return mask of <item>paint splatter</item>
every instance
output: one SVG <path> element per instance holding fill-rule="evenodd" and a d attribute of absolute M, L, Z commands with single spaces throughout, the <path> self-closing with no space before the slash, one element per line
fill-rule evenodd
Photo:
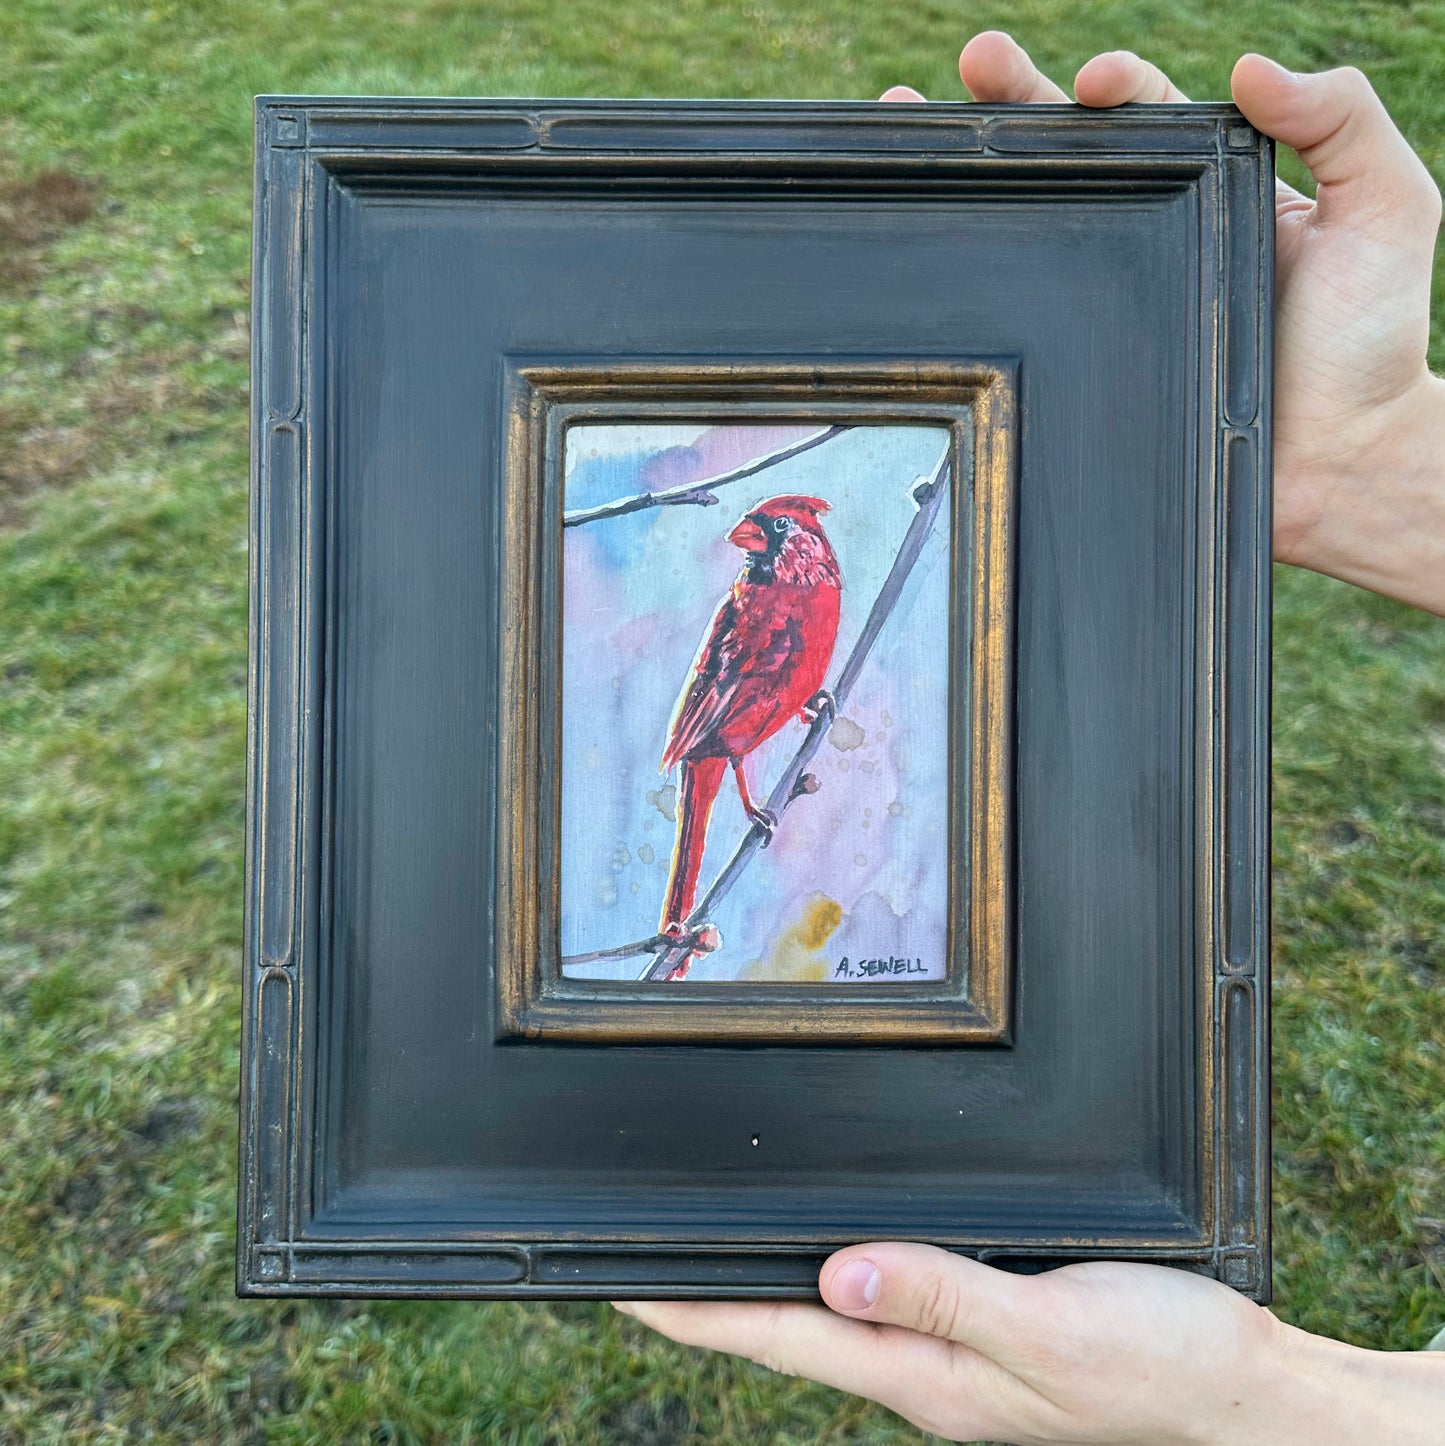
<path fill-rule="evenodd" d="M 669 783 L 658 789 L 646 791 L 647 803 L 654 807 L 670 822 L 676 823 L 676 808 L 677 790 L 675 785 Z"/>
<path fill-rule="evenodd" d="M 829 741 L 836 750 L 848 751 L 861 747 L 867 738 L 864 729 L 851 719 L 841 715 L 835 722 L 829 732 Z"/>
<path fill-rule="evenodd" d="M 783 982 L 825 982 L 830 976 L 832 961 L 821 952 L 843 921 L 843 908 L 837 901 L 822 894 L 812 894 L 804 900 L 801 916 L 779 934 L 764 958 L 748 962 L 737 975 L 744 980 Z"/>

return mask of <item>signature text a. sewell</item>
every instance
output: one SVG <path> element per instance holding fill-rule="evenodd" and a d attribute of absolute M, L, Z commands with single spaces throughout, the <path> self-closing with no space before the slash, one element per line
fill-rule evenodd
<path fill-rule="evenodd" d="M 834 970 L 833 978 L 861 978 L 879 976 L 921 974 L 926 972 L 922 958 L 894 956 L 852 959 L 845 955 L 840 958 Z"/>

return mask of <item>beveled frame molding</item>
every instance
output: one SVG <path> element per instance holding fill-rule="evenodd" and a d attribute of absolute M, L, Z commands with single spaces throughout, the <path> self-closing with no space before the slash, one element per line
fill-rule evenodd
<path fill-rule="evenodd" d="M 497 1037 L 626 1042 L 1008 1044 L 1010 1036 L 1011 799 L 1009 741 L 1012 735 L 1010 526 L 1015 488 L 1016 367 L 1011 360 L 912 363 L 802 359 L 778 362 L 520 362 L 508 367 L 502 596 L 502 692 L 510 712 L 498 733 L 498 839 Z M 848 985 L 749 983 L 667 985 L 584 980 L 562 975 L 560 953 L 560 832 L 562 467 L 566 428 L 581 421 L 759 421 L 939 425 L 951 434 L 950 724 L 949 794 L 967 799 L 950 828 L 948 963 L 943 981 Z"/>
<path fill-rule="evenodd" d="M 345 252 L 340 203 L 358 198 L 537 195 L 565 207 L 573 197 L 814 195 L 852 205 L 896 198 L 1036 202 L 1041 225 L 1056 204 L 1109 211 L 1168 193 L 1188 199 L 1190 289 L 1177 300 L 1190 407 L 1187 540 L 1183 560 L 1184 737 L 1191 785 L 1178 815 L 1194 864 L 1179 896 L 1191 1004 L 1177 1118 L 1192 1140 L 1185 1201 L 1140 1222 L 1103 1202 L 1060 1227 L 1056 1207 L 1074 1200 L 1072 1183 L 1042 1193 L 1028 1182 L 967 1217 L 914 1197 L 888 1230 L 1023 1272 L 1088 1259 L 1151 1261 L 1196 1271 L 1264 1302 L 1270 1298 L 1269 1043 L 1269 695 L 1273 148 L 1230 105 L 1161 105 L 1087 114 L 1072 106 L 425 100 L 290 96 L 257 101 L 253 325 L 248 774 L 236 1281 L 240 1295 L 491 1298 L 816 1298 L 817 1270 L 830 1250 L 859 1238 L 851 1223 L 819 1208 L 816 1174 L 796 1175 L 795 1203 L 767 1230 L 746 1226 L 723 1198 L 713 1219 L 671 1230 L 630 1224 L 641 1139 L 597 1180 L 579 1217 L 560 1226 L 538 1220 L 538 1194 L 494 1180 L 484 1217 L 460 1194 L 438 1203 L 433 1181 L 352 1209 L 328 1192 L 339 1145 L 327 1122 L 338 1056 L 356 1019 L 335 1011 L 350 963 L 332 935 L 334 740 L 340 701 L 333 653 L 337 602 L 336 523 L 345 505 L 336 456 L 334 290 Z M 608 1098 L 586 1087 L 601 1050 L 512 1041 L 498 1048 L 482 1031 L 476 1048 L 522 1061 L 542 1051 L 557 1115 L 609 1136 Z M 552 1150 L 541 1114 L 535 1138 L 545 1186 L 567 1195 L 565 1143 Z M 948 1051 L 847 1051 L 863 1061 L 914 1059 L 934 1074 Z M 1023 1051 L 969 1050 L 970 1063 L 1012 1062 Z M 712 1052 L 682 1045 L 644 1053 L 710 1059 Z M 1047 414 L 1036 409 L 1025 432 L 1046 433 Z M 672 1180 L 684 1196 L 692 1178 L 679 1166 Z M 1027 575 L 1015 618 L 1028 620 Z M 889 1208 L 905 1202 L 888 1180 Z"/>

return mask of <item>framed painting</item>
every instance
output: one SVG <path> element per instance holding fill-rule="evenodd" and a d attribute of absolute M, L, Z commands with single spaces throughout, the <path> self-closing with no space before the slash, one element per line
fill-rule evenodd
<path fill-rule="evenodd" d="M 517 614 L 503 658 L 504 691 L 520 705 L 501 742 L 504 858 L 502 914 L 512 922 L 497 958 L 500 1036 L 706 1042 L 864 1039 L 1004 1041 L 1008 1036 L 1008 523 L 1013 485 L 1014 371 L 1009 364 L 811 362 L 516 365 L 509 375 L 508 531 L 541 543 L 509 553 L 502 595 Z M 553 830 L 529 834 L 530 820 L 551 812 Z"/>
<path fill-rule="evenodd" d="M 250 779 L 238 1278 L 242 1294 L 806 1297 L 832 1248 L 877 1237 L 921 1239 L 1025 1271 L 1082 1258 L 1162 1260 L 1268 1298 L 1268 773 L 1270 146 L 1229 107 L 1076 108 L 262 98 L 257 104 Z"/>

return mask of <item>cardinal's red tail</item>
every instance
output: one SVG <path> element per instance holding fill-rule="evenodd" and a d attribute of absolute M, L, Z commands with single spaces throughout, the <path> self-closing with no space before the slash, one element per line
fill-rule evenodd
<path fill-rule="evenodd" d="M 683 923 L 694 907 L 710 814 L 726 768 L 726 759 L 709 757 L 682 762 L 678 806 L 678 828 L 672 859 L 666 898 L 659 925 L 661 932 Z"/>

